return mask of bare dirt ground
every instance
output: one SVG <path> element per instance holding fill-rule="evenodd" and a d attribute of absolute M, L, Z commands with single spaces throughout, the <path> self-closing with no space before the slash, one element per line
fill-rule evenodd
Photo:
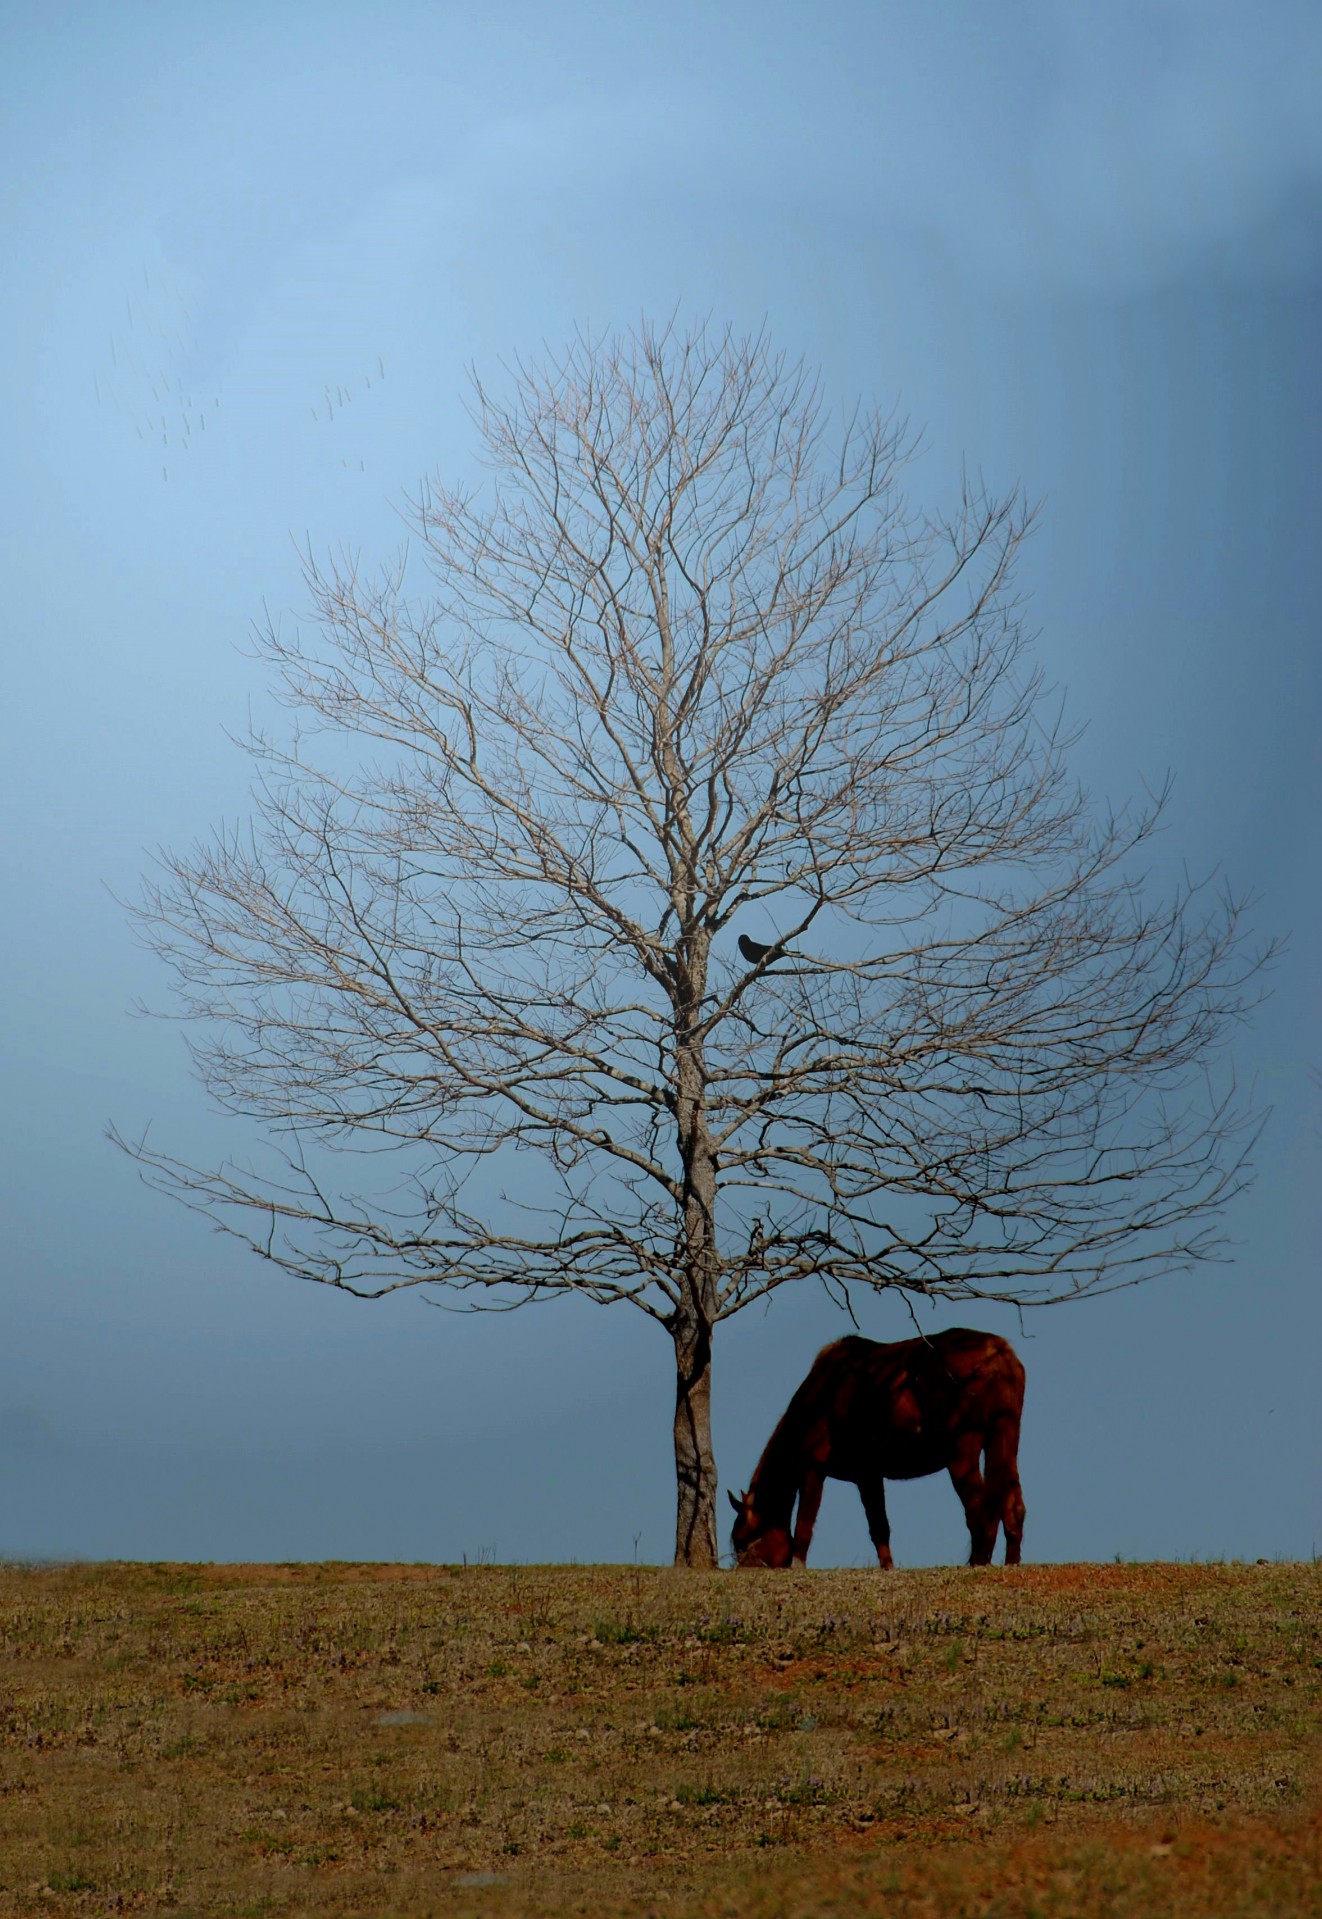
<path fill-rule="evenodd" d="M 680 1574 L 658 1568 L 99 1565 L 0 1570 L 0 1911 L 18 1913 L 647 1915 L 807 1919 L 839 1914 L 1036 1919 L 1322 1914 L 1322 1844 L 1318 1792 L 1322 1689 L 1322 1567 L 1276 1564 L 1087 1566 L 935 1571 Z"/>

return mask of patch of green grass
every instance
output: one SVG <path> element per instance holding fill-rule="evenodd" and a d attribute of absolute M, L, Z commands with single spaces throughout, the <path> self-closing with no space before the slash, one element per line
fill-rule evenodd
<path fill-rule="evenodd" d="M 593 1636 L 603 1645 L 635 1645 L 643 1643 L 645 1636 L 630 1620 L 620 1622 L 598 1619 L 593 1625 Z"/>
<path fill-rule="evenodd" d="M 728 1802 L 733 1795 L 708 1782 L 697 1786 L 686 1783 L 682 1783 L 676 1787 L 673 1795 L 680 1805 L 701 1807 L 721 1805 Z"/>
<path fill-rule="evenodd" d="M 702 1722 L 688 1707 L 669 1708 L 661 1707 L 654 1714 L 653 1722 L 658 1729 L 665 1732 L 686 1732 L 697 1729 L 701 1726 Z"/>
<path fill-rule="evenodd" d="M 97 1881 L 77 1867 L 63 1870 L 56 1868 L 51 1871 L 46 1882 L 54 1892 L 66 1892 L 73 1893 L 97 1890 Z"/>
<path fill-rule="evenodd" d="M 361 1813 L 378 1813 L 391 1812 L 400 1810 L 400 1802 L 376 1786 L 354 1790 L 351 1795 L 349 1803 L 355 1811 Z"/>

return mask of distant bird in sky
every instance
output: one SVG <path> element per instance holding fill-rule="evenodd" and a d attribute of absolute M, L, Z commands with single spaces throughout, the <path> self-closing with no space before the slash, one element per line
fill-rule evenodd
<path fill-rule="evenodd" d="M 770 958 L 778 957 L 783 949 L 777 944 L 766 945 L 755 941 L 741 933 L 738 938 L 738 945 L 741 955 L 748 963 L 756 965 Z"/>

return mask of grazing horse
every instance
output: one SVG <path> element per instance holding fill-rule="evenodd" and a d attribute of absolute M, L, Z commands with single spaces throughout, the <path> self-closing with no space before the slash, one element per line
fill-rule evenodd
<path fill-rule="evenodd" d="M 1018 1564 L 1025 1511 L 1016 1467 L 1025 1372 L 1010 1344 L 996 1335 L 953 1328 L 931 1336 L 884 1344 L 851 1335 L 821 1350 L 764 1449 L 747 1492 L 731 1500 L 737 1515 L 731 1540 L 739 1567 L 779 1568 L 805 1563 L 826 1477 L 857 1484 L 881 1569 L 893 1567 L 883 1481 L 922 1477 L 946 1468 L 963 1505 L 972 1541 L 970 1564 L 990 1564 L 999 1525 L 1005 1526 L 1005 1564 Z"/>

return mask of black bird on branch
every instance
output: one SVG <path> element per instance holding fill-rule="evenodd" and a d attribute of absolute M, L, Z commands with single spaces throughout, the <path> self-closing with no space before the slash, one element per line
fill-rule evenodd
<path fill-rule="evenodd" d="M 767 945 L 755 941 L 741 933 L 738 937 L 738 947 L 742 956 L 749 964 L 756 965 L 768 960 L 780 957 L 784 949 L 778 944 Z"/>

